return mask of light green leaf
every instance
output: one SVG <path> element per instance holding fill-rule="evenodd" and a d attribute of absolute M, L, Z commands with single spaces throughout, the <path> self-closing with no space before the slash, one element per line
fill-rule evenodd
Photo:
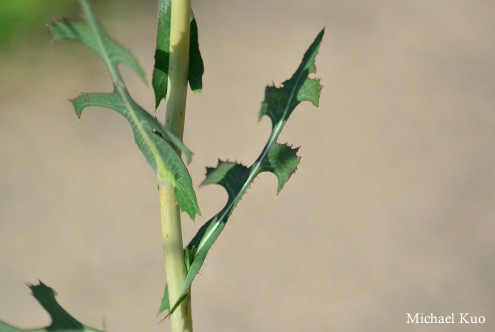
<path fill-rule="evenodd" d="M 297 154 L 298 148 L 292 148 L 287 145 L 275 143 L 288 118 L 297 105 L 303 101 L 309 101 L 317 107 L 321 88 L 318 80 L 307 77 L 316 71 L 314 62 L 325 30 L 322 30 L 306 52 L 300 65 L 291 78 L 283 83 L 281 87 L 268 86 L 265 91 L 265 98 L 262 104 L 259 116 L 267 115 L 272 121 L 272 131 L 268 141 L 256 161 L 249 167 L 236 163 L 218 161 L 217 168 L 208 168 L 206 177 L 202 184 L 218 184 L 225 188 L 228 194 L 228 200 L 224 208 L 210 220 L 203 225 L 185 249 L 194 250 L 195 254 L 187 273 L 182 294 L 186 294 L 193 280 L 203 264 L 209 250 L 224 228 L 233 210 L 258 174 L 265 171 L 274 173 L 278 179 L 277 193 L 281 190 L 283 186 L 296 169 L 299 162 Z M 178 300 L 170 310 L 169 315 L 177 308 L 182 300 Z M 168 306 L 162 306 L 169 310 L 170 306 L 168 302 Z"/>
<path fill-rule="evenodd" d="M 78 24 L 67 22 L 55 22 L 52 27 L 54 39 L 70 39 L 78 41 L 90 47 L 100 56 L 108 70 L 113 83 L 114 90 L 111 94 L 91 93 L 81 95 L 71 101 L 79 118 L 83 109 L 89 106 L 98 106 L 108 108 L 116 111 L 127 119 L 132 128 L 137 145 L 156 174 L 159 183 L 168 183 L 173 185 L 179 207 L 194 219 L 196 214 L 200 213 L 190 175 L 180 157 L 173 149 L 170 144 L 174 145 L 184 153 L 188 162 L 191 160 L 191 153 L 180 140 L 167 130 L 152 116 L 135 103 L 128 92 L 117 67 L 120 62 L 128 65 L 141 75 L 142 73 L 132 55 L 109 38 L 98 24 L 86 0 L 80 0 L 87 20 L 88 25 Z"/>
<path fill-rule="evenodd" d="M 35 299 L 40 303 L 50 316 L 52 321 L 50 325 L 44 328 L 30 329 L 23 329 L 17 328 L 4 322 L 0 321 L 0 332 L 21 332 L 25 331 L 36 332 L 52 331 L 69 332 L 103 332 L 98 330 L 85 326 L 74 318 L 62 308 L 55 298 L 56 292 L 51 288 L 40 281 L 38 285 L 28 285 L 30 288 Z"/>
<path fill-rule="evenodd" d="M 164 312 L 162 311 L 169 310 L 170 312 L 170 305 L 169 296 L 168 285 L 166 285 L 164 294 L 162 300 L 161 305 L 159 311 L 160 312 Z"/>
<path fill-rule="evenodd" d="M 153 74 L 152 83 L 155 95 L 155 106 L 157 109 L 161 101 L 166 97 L 168 80 L 169 62 L 170 33 L 171 11 L 171 0 L 159 0 L 158 26 L 156 47 L 155 54 L 155 62 Z M 191 10 L 190 21 L 190 36 L 189 59 L 189 68 L 188 79 L 190 87 L 193 92 L 201 92 L 202 88 L 202 77 L 204 70 L 204 65 L 199 48 L 198 31 L 196 20 Z"/>
<path fill-rule="evenodd" d="M 133 56 L 125 49 L 107 36 L 98 23 L 86 0 L 79 0 L 83 9 L 88 25 L 80 24 L 67 21 L 61 22 L 55 21 L 51 27 L 53 40 L 64 39 L 69 39 L 81 42 L 95 51 L 105 63 L 113 81 L 121 81 L 121 79 L 116 66 L 121 63 L 127 65 L 132 69 L 145 81 L 144 73 Z"/>

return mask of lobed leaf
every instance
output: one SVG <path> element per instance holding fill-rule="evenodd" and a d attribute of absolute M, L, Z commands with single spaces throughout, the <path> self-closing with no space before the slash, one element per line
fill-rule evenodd
<path fill-rule="evenodd" d="M 71 101 L 79 118 L 83 109 L 89 106 L 98 106 L 108 108 L 116 111 L 127 119 L 133 131 L 136 143 L 150 165 L 156 174 L 159 183 L 169 183 L 173 185 L 179 207 L 193 219 L 200 213 L 190 175 L 180 157 L 173 149 L 170 143 L 184 153 L 189 163 L 191 159 L 191 153 L 183 144 L 180 139 L 167 130 L 152 116 L 135 103 L 128 92 L 117 67 L 121 63 L 128 65 L 137 72 L 140 76 L 144 77 L 136 61 L 130 53 L 109 38 L 97 22 L 86 0 L 80 0 L 88 25 L 65 22 L 56 22 L 51 26 L 54 39 L 70 39 L 81 42 L 94 50 L 102 59 L 110 74 L 114 89 L 111 94 L 93 93 L 83 94 Z"/>
<path fill-rule="evenodd" d="M 318 106 L 320 92 L 322 87 L 319 82 L 319 79 L 312 79 L 307 76 L 317 71 L 314 63 L 316 55 L 324 33 L 323 29 L 318 35 L 315 40 L 306 52 L 300 65 L 292 77 L 288 80 L 282 83 L 281 87 L 269 86 L 265 89 L 265 98 L 262 104 L 259 115 L 259 119 L 265 115 L 271 119 L 273 128 L 277 125 L 283 125 L 283 121 L 286 121 L 297 105 L 303 101 L 310 101 L 314 106 Z"/>
<path fill-rule="evenodd" d="M 44 328 L 32 329 L 23 329 L 17 328 L 4 322 L 0 321 L 0 332 L 20 332 L 24 331 L 37 332 L 49 331 L 72 332 L 103 332 L 98 330 L 85 326 L 73 317 L 62 307 L 60 305 L 55 298 L 56 292 L 51 288 L 40 281 L 38 285 L 28 285 L 32 292 L 32 294 L 35 298 L 49 314 L 52 321 L 50 325 Z"/>
<path fill-rule="evenodd" d="M 279 193 L 292 174 L 295 172 L 300 161 L 300 157 L 296 156 L 299 148 L 293 148 L 283 144 L 275 144 L 270 147 L 268 152 L 267 157 L 263 159 L 261 166 L 262 170 L 274 173 L 277 177 L 278 183 L 277 193 Z"/>
<path fill-rule="evenodd" d="M 228 194 L 227 203 L 221 211 L 203 225 L 185 249 L 194 252 L 193 262 L 188 262 L 188 272 L 185 279 L 182 295 L 187 294 L 192 282 L 203 264 L 209 250 L 224 228 L 235 207 L 258 174 L 265 171 L 274 173 L 278 180 L 278 193 L 296 169 L 300 159 L 297 155 L 298 148 L 293 148 L 285 144 L 278 144 L 276 141 L 282 129 L 293 110 L 303 101 L 308 101 L 317 107 L 319 100 L 321 86 L 318 79 L 309 78 L 310 74 L 315 73 L 316 69 L 314 62 L 324 33 L 323 29 L 306 52 L 301 63 L 293 76 L 279 87 L 270 86 L 265 89 L 265 98 L 262 103 L 259 118 L 265 115 L 272 120 L 272 131 L 268 141 L 256 161 L 249 167 L 236 163 L 219 161 L 216 168 L 207 168 L 206 178 L 201 185 L 218 184 L 225 188 Z M 161 311 L 169 308 L 169 315 L 176 309 L 184 297 L 180 299 L 170 308 L 169 299 L 164 297 Z"/>
<path fill-rule="evenodd" d="M 234 200 L 237 193 L 241 191 L 242 187 L 245 183 L 249 175 L 249 168 L 243 165 L 226 161 L 220 161 L 219 159 L 217 167 L 213 168 L 207 168 L 205 180 L 201 184 L 200 186 L 211 184 L 219 184 L 223 186 L 226 190 L 229 196 L 229 200 Z"/>
<path fill-rule="evenodd" d="M 75 23 L 64 20 L 63 22 L 54 21 L 51 27 L 53 40 L 66 39 L 74 40 L 82 43 L 94 50 L 104 61 L 113 81 L 118 79 L 113 75 L 118 75 L 117 65 L 121 63 L 125 64 L 135 71 L 142 79 L 145 83 L 145 78 L 144 73 L 133 56 L 124 48 L 108 37 L 98 23 L 86 0 L 80 0 L 88 25 Z M 121 80 L 119 75 L 119 80 Z"/>
<path fill-rule="evenodd" d="M 171 0 L 159 0 L 159 8 L 158 23 L 157 40 L 155 54 L 155 62 L 153 74 L 152 83 L 155 95 L 155 106 L 157 109 L 161 101 L 165 98 L 167 93 L 169 62 L 170 32 L 171 12 Z M 190 37 L 189 60 L 189 68 L 188 79 L 190 87 L 193 92 L 201 92 L 202 88 L 202 77 L 204 70 L 204 65 L 199 48 L 198 31 L 196 20 L 191 10 L 190 21 Z"/>

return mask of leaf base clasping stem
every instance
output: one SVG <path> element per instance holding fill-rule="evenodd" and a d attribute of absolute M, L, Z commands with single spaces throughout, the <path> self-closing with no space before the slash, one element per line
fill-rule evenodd
<path fill-rule="evenodd" d="M 164 250 L 165 270 L 167 279 L 169 299 L 171 303 L 175 303 L 180 296 L 183 286 L 187 271 L 185 266 L 183 245 L 181 224 L 180 211 L 175 198 L 174 188 L 171 185 L 159 184 L 160 203 L 162 236 Z M 192 323 L 191 303 L 190 294 L 187 297 L 171 316 L 172 332 L 193 332 Z"/>

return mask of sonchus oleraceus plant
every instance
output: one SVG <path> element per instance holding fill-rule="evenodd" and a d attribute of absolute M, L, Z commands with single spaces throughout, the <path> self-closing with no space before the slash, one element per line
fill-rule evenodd
<path fill-rule="evenodd" d="M 156 175 L 160 204 L 164 260 L 167 281 L 160 310 L 168 312 L 173 332 L 194 331 L 191 309 L 191 286 L 210 249 L 224 228 L 237 204 L 256 177 L 263 172 L 272 172 L 278 179 L 277 193 L 281 190 L 296 169 L 300 161 L 297 148 L 276 141 L 291 114 L 301 102 L 307 101 L 318 107 L 321 86 L 319 78 L 313 78 L 316 71 L 315 60 L 324 32 L 320 32 L 305 53 L 301 62 L 291 77 L 280 85 L 266 87 L 258 118 L 266 116 L 271 120 L 271 132 L 257 159 L 248 166 L 239 163 L 219 160 L 217 166 L 206 168 L 206 176 L 201 186 L 215 184 L 222 186 L 228 192 L 228 199 L 224 207 L 200 227 L 196 235 L 184 247 L 181 226 L 181 213 L 185 212 L 194 220 L 200 212 L 191 178 L 186 165 L 191 162 L 191 152 L 182 142 L 186 109 L 187 85 L 196 92 L 202 91 L 203 62 L 199 48 L 197 24 L 189 0 L 159 0 L 158 27 L 154 69 L 152 79 L 156 109 L 164 99 L 166 103 L 166 115 L 163 123 L 139 106 L 132 98 L 118 68 L 119 63 L 128 66 L 145 82 L 144 73 L 133 56 L 125 49 L 110 38 L 101 27 L 86 0 L 79 0 L 86 22 L 54 21 L 50 27 L 54 40 L 65 39 L 76 41 L 92 49 L 103 61 L 113 85 L 113 90 L 106 93 L 83 93 L 71 101 L 78 118 L 87 107 L 97 106 L 116 111 L 129 121 L 137 146 Z M 0 321 L 0 332 L 21 331 L 100 331 L 86 326 L 67 313 L 56 300 L 54 290 L 40 281 L 38 285 L 29 285 L 35 298 L 49 314 L 52 320 L 51 324 L 44 328 L 24 330 Z"/>

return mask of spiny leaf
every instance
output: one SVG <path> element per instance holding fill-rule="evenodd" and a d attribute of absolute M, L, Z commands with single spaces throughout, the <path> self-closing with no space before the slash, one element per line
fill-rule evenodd
<path fill-rule="evenodd" d="M 171 11 L 171 0 L 159 0 L 158 28 L 157 35 L 157 41 L 155 55 L 155 62 L 153 74 L 152 83 L 155 95 L 155 106 L 157 109 L 162 99 L 166 97 L 168 80 L 169 62 L 170 33 Z M 193 92 L 201 92 L 202 88 L 202 76 L 204 71 L 204 67 L 199 48 L 198 35 L 198 27 L 193 13 L 191 10 L 190 21 L 190 37 L 189 60 L 189 68 L 188 79 L 190 87 Z"/>
<path fill-rule="evenodd" d="M 296 156 L 299 148 L 292 148 L 287 145 L 281 144 L 275 144 L 270 147 L 267 156 L 263 161 L 261 166 L 262 170 L 274 173 L 277 177 L 278 181 L 278 185 L 277 192 L 280 192 L 284 185 L 288 180 L 293 173 L 295 172 L 300 161 L 300 157 Z"/>
<path fill-rule="evenodd" d="M 87 20 L 88 25 L 78 24 L 67 22 L 55 22 L 52 27 L 54 39 L 70 39 L 78 41 L 92 48 L 101 58 L 109 71 L 113 84 L 114 90 L 111 94 L 91 93 L 83 94 L 71 101 L 79 118 L 83 109 L 89 106 L 99 106 L 114 110 L 125 117 L 131 125 L 137 145 L 156 174 L 159 183 L 168 183 L 173 185 L 179 207 L 193 219 L 200 213 L 191 179 L 186 167 L 179 156 L 170 145 L 171 143 L 184 153 L 189 163 L 191 158 L 191 153 L 183 144 L 180 139 L 176 137 L 162 126 L 156 119 L 136 104 L 129 94 L 117 68 L 118 63 L 125 63 L 138 72 L 142 73 L 132 55 L 109 38 L 98 24 L 86 0 L 80 0 Z"/>
<path fill-rule="evenodd" d="M 316 69 L 314 62 L 320 44 L 323 36 L 324 30 L 322 30 L 304 55 L 302 62 L 294 74 L 290 79 L 283 82 L 281 87 L 269 86 L 265 89 L 265 98 L 262 104 L 259 115 L 259 120 L 263 115 L 267 115 L 272 121 L 272 126 L 283 125 L 283 121 L 287 119 L 298 104 L 303 101 L 308 101 L 317 107 L 318 105 L 321 86 L 318 79 L 312 79 L 307 76 L 310 74 L 315 73 Z"/>
<path fill-rule="evenodd" d="M 256 161 L 249 167 L 235 163 L 219 161 L 217 168 L 208 168 L 206 177 L 202 184 L 218 184 L 224 187 L 228 193 L 228 201 L 222 210 L 202 226 L 186 248 L 195 252 L 194 258 L 189 267 L 185 280 L 182 295 L 187 293 L 195 276 L 199 271 L 210 248 L 224 228 L 233 210 L 256 176 L 260 173 L 266 171 L 274 173 L 278 179 L 277 193 L 281 190 L 283 186 L 296 169 L 299 162 L 297 154 L 298 148 L 292 148 L 287 145 L 275 143 L 288 118 L 297 105 L 303 101 L 309 101 L 317 107 L 321 88 L 318 80 L 307 77 L 316 71 L 314 62 L 325 30 L 322 30 L 306 52 L 300 65 L 291 78 L 283 83 L 282 87 L 267 87 L 259 116 L 268 115 L 272 121 L 272 131 L 268 141 Z M 170 310 L 170 303 L 161 307 L 169 310 L 169 316 L 180 305 L 181 299 L 179 299 Z"/>
<path fill-rule="evenodd" d="M 235 196 L 242 188 L 246 181 L 249 174 L 249 170 L 246 166 L 236 163 L 225 161 L 220 161 L 219 159 L 217 167 L 213 168 L 207 168 L 205 180 L 201 184 L 200 186 L 211 184 L 220 184 L 226 189 L 229 196 L 229 199 L 233 200 Z"/>
<path fill-rule="evenodd" d="M 30 288 L 35 299 L 40 303 L 50 316 L 52 320 L 51 324 L 45 328 L 33 329 L 20 329 L 0 321 L 0 332 L 20 332 L 24 331 L 37 332 L 49 331 L 80 332 L 102 332 L 98 330 L 85 326 L 74 318 L 62 308 L 55 298 L 56 292 L 51 288 L 40 281 L 38 285 L 28 285 Z"/>

